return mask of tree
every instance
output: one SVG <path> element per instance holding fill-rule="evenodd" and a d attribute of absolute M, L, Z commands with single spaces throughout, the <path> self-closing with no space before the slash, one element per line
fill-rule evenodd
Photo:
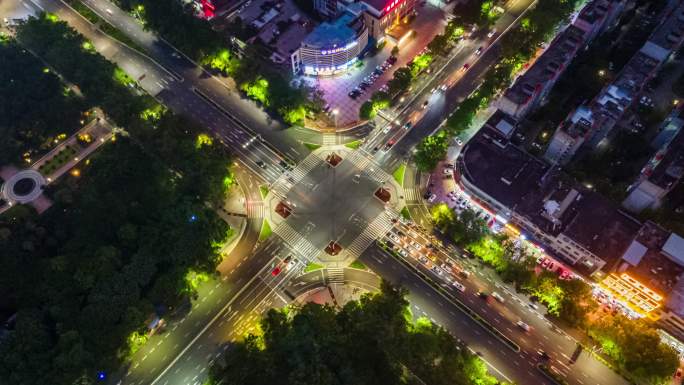
<path fill-rule="evenodd" d="M 430 171 L 434 169 L 439 161 L 443 159 L 446 155 L 448 147 L 448 138 L 445 131 L 442 130 L 435 134 L 424 138 L 416 147 L 414 155 L 414 160 L 418 169 L 422 171 Z"/>
<path fill-rule="evenodd" d="M 496 379 L 488 374 L 482 361 L 442 328 L 423 318 L 413 323 L 407 315 L 406 291 L 383 281 L 380 293 L 363 295 L 360 300 L 347 303 L 340 311 L 328 306 L 311 303 L 287 311 L 270 310 L 261 321 L 261 335 L 249 335 L 243 340 L 230 345 L 221 363 L 212 367 L 210 373 L 210 384 L 236 384 L 356 384 L 361 385 L 381 384 L 398 385 L 406 383 L 407 376 L 421 382 L 438 385 L 457 384 L 497 384 Z"/>
<path fill-rule="evenodd" d="M 451 43 L 449 37 L 445 34 L 440 34 L 435 36 L 431 42 L 427 46 L 430 51 L 438 55 L 445 56 L 451 48 Z"/>
<path fill-rule="evenodd" d="M 245 92 L 247 96 L 259 102 L 265 106 L 269 106 L 270 102 L 269 93 L 269 82 L 264 78 L 260 76 L 249 82 L 243 83 L 240 88 Z"/>
<path fill-rule="evenodd" d="M 408 89 L 411 83 L 413 76 L 409 67 L 402 67 L 395 71 L 392 79 L 388 83 L 388 92 L 390 96 L 395 96 L 404 91 Z"/>

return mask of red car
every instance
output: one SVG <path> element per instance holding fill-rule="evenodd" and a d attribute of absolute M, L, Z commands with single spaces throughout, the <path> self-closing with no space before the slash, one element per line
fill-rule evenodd
<path fill-rule="evenodd" d="M 272 270 L 271 275 L 275 277 L 276 276 L 281 272 L 281 268 L 278 266 L 276 267 Z"/>
<path fill-rule="evenodd" d="M 463 65 L 461 70 L 464 71 L 468 70 L 470 66 L 468 63 L 467 63 Z"/>

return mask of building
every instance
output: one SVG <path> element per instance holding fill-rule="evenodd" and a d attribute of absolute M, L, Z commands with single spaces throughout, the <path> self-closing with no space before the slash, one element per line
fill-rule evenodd
<path fill-rule="evenodd" d="M 546 251 L 556 255 L 585 272 L 592 273 L 607 265 L 611 265 L 627 248 L 640 227 L 640 223 L 622 211 L 601 195 L 587 189 L 562 172 L 558 167 L 552 166 L 536 158 L 510 142 L 510 136 L 497 127 L 507 127 L 511 119 L 499 111 L 493 115 L 481 130 L 463 148 L 457 160 L 458 182 L 462 188 L 495 212 L 497 216 L 520 228 L 525 235 L 543 245 Z"/>
<path fill-rule="evenodd" d="M 684 129 L 684 108 L 679 107 L 665 120 L 661 132 L 652 145 L 654 144 L 659 147 L 652 157 L 642 169 L 637 179 L 630 187 L 629 195 L 623 202 L 623 207 L 633 212 L 639 212 L 647 208 L 654 209 L 660 207 L 665 196 L 670 193 L 681 180 L 684 175 Z"/>
<path fill-rule="evenodd" d="M 376 41 L 382 41 L 389 30 L 403 18 L 408 16 L 415 11 L 416 0 L 361 0 L 361 4 L 367 9 L 364 13 L 365 22 L 369 30 L 369 36 Z"/>
<path fill-rule="evenodd" d="M 314 9 L 322 16 L 332 19 L 338 16 L 338 0 L 314 0 Z"/>
<path fill-rule="evenodd" d="M 672 0 L 663 12 L 663 22 L 654 30 L 649 39 L 624 67 L 612 83 L 608 85 L 587 105 L 576 110 L 559 126 L 551 140 L 544 157 L 550 162 L 556 164 L 565 164 L 571 159 L 579 148 L 584 145 L 595 148 L 608 139 L 611 132 L 625 114 L 638 99 L 645 85 L 655 76 L 662 65 L 681 45 L 684 39 L 684 3 Z M 576 116 L 579 111 L 582 116 Z"/>
<path fill-rule="evenodd" d="M 333 75 L 345 71 L 358 60 L 359 56 L 368 44 L 368 31 L 362 13 L 347 10 L 333 22 L 323 22 L 318 26 L 301 42 L 300 47 L 291 54 L 292 71 L 296 74 L 302 73 L 308 75 Z"/>
<path fill-rule="evenodd" d="M 498 100 L 498 107 L 506 113 L 517 119 L 521 119 L 538 105 L 543 102 L 553 86 L 577 54 L 583 48 L 600 33 L 612 26 L 624 7 L 624 1 L 598 0 L 586 5 L 579 13 L 573 22 L 559 34 L 554 39 L 543 53 L 526 72 L 518 77 L 513 85 L 505 91 L 503 97 Z"/>

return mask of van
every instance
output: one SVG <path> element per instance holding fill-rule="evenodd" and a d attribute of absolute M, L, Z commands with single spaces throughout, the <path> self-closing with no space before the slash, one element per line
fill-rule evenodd
<path fill-rule="evenodd" d="M 492 292 L 491 296 L 501 303 L 504 303 L 505 301 L 503 297 L 497 292 Z"/>

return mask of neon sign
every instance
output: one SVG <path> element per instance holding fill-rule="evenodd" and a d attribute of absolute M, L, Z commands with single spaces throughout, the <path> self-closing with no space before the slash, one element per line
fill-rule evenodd
<path fill-rule="evenodd" d="M 403 1 L 404 0 L 393 0 L 389 5 L 385 7 L 385 12 L 389 12 Z"/>

